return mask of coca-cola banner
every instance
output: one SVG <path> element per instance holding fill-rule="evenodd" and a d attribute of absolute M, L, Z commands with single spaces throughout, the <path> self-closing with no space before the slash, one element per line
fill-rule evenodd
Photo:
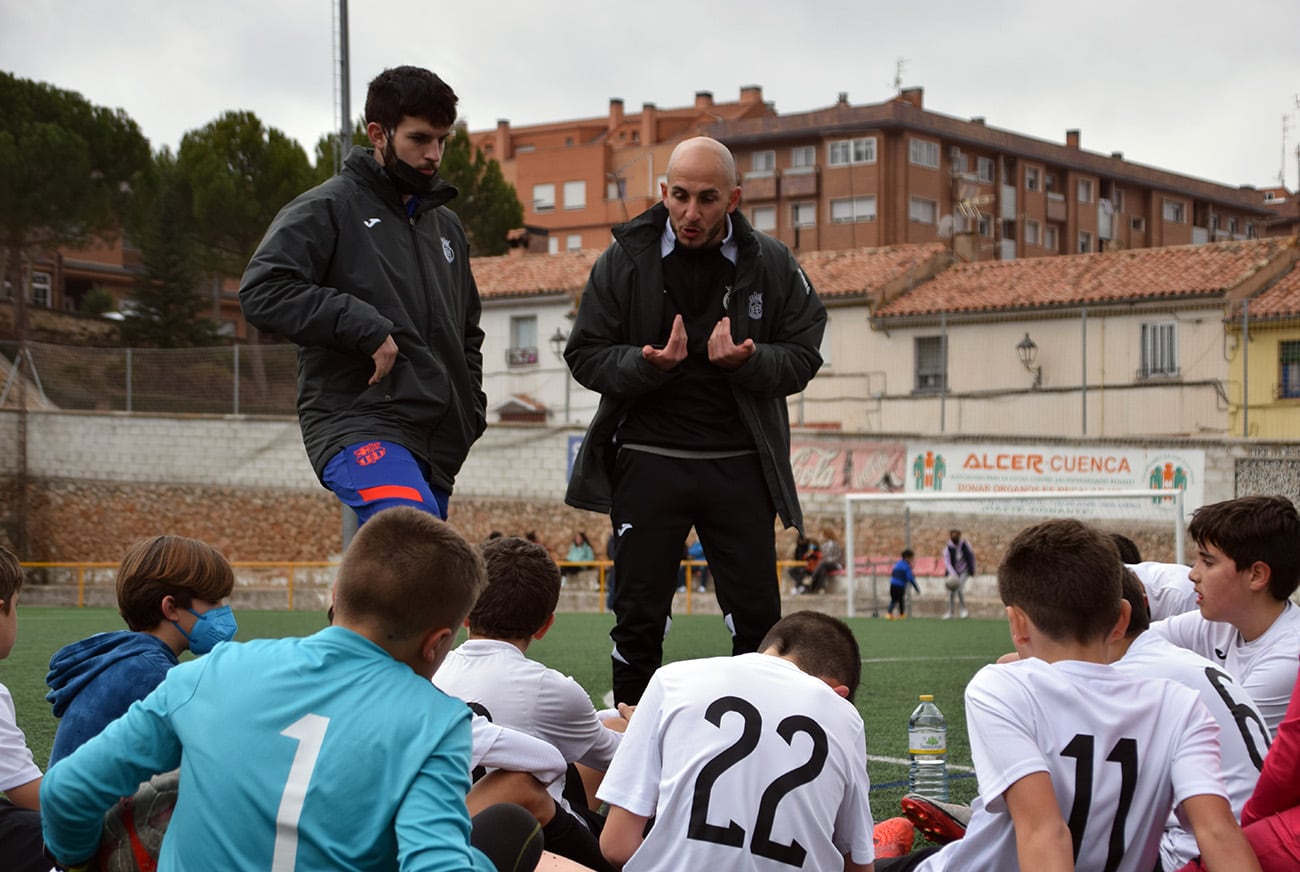
<path fill-rule="evenodd" d="M 796 486 L 800 493 L 887 493 L 901 491 L 905 486 L 904 469 L 906 446 L 902 443 L 874 443 L 868 446 L 843 442 L 807 442 L 793 441 L 791 447 L 791 460 Z"/>

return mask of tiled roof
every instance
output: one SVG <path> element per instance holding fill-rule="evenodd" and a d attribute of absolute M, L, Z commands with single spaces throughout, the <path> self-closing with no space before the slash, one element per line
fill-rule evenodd
<path fill-rule="evenodd" d="M 1295 317 L 1300 316 L 1300 265 L 1297 265 L 1270 288 L 1249 301 L 1248 314 L 1250 319 Z"/>
<path fill-rule="evenodd" d="M 799 255 L 799 260 L 819 296 L 830 299 L 875 294 L 912 273 L 922 280 L 933 271 L 932 263 L 946 256 L 947 247 L 940 243 L 836 251 L 814 252 Z M 554 255 L 533 254 L 472 259 L 472 268 L 482 298 L 489 299 L 580 292 L 584 286 L 593 264 L 601 252 L 597 249 Z"/>
<path fill-rule="evenodd" d="M 942 242 L 874 248 L 863 248 L 839 251 L 823 251 L 800 254 L 798 259 L 809 280 L 822 298 L 829 299 L 872 294 L 880 291 L 892 282 L 921 271 L 927 278 L 931 270 L 927 268 L 935 259 L 945 257 L 948 249 Z"/>
<path fill-rule="evenodd" d="M 597 250 L 582 251 L 552 255 L 546 254 L 530 254 L 472 259 L 471 265 L 481 298 L 487 299 L 568 293 L 576 293 L 584 287 L 592 266 L 601 252 Z"/>
<path fill-rule="evenodd" d="M 1176 299 L 1225 293 L 1244 282 L 1294 242 L 1283 237 L 1259 240 L 1132 250 L 1108 253 L 969 263 L 954 266 L 874 312 L 877 318 L 911 317 L 947 313 L 994 312 L 1122 301 Z"/>

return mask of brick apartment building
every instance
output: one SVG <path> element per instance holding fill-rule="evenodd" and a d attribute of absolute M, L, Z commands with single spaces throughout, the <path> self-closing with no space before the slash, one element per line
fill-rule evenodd
<path fill-rule="evenodd" d="M 981 118 L 965 120 L 925 110 L 921 88 L 909 88 L 883 103 L 853 106 L 844 95 L 830 108 L 780 115 L 753 84 L 740 89 L 737 101 L 719 102 L 707 91 L 696 92 L 692 105 L 664 110 L 645 102 L 639 112 L 626 112 L 623 99 L 611 99 L 605 116 L 515 127 L 503 119 L 492 129 L 470 133 L 473 144 L 499 163 L 524 205 L 527 248 L 555 252 L 605 248 L 611 227 L 658 202 L 670 152 L 680 140 L 702 133 L 717 137 L 735 152 L 744 190 L 742 209 L 753 224 L 801 253 L 940 242 L 963 261 L 984 261 L 1246 239 L 1298 233 L 1297 198 L 1284 188 L 1233 187 L 1082 150 L 1080 131 L 1067 131 L 1064 146 L 987 126 Z M 138 254 L 122 237 L 40 256 L 31 264 L 29 299 L 35 307 L 76 312 L 90 287 L 105 286 L 118 298 L 129 297 L 140 270 Z M 237 277 L 204 289 L 223 334 L 238 339 L 248 335 L 237 301 Z"/>
<path fill-rule="evenodd" d="M 1219 184 L 1083 150 L 1080 131 L 1067 131 L 1064 146 L 990 127 L 980 118 L 963 120 L 924 109 L 922 88 L 909 88 L 884 103 L 852 106 L 844 94 L 831 108 L 779 115 L 756 86 L 742 87 L 737 103 L 715 103 L 711 93 L 698 92 L 693 106 L 665 111 L 645 103 L 640 113 L 627 114 L 620 99 L 611 100 L 608 116 L 519 127 L 500 120 L 496 129 L 471 133 L 474 144 L 499 161 L 525 206 L 525 223 L 546 233 L 550 252 L 604 247 L 610 226 L 636 214 L 657 200 L 671 148 L 684 138 L 704 132 L 727 144 L 735 152 L 744 190 L 742 209 L 755 225 L 799 252 L 946 241 L 963 260 L 1007 259 L 1255 238 L 1273 217 L 1258 189 Z"/>
<path fill-rule="evenodd" d="M 489 158 L 499 161 L 506 180 L 513 184 L 524 207 L 525 224 L 544 233 L 551 253 L 606 247 L 611 226 L 635 216 L 660 199 L 659 182 L 665 177 L 668 158 L 677 142 L 708 130 L 715 123 L 775 117 L 775 108 L 763 100 L 760 86 L 741 87 L 738 101 L 720 103 L 707 91 L 697 92 L 692 106 L 664 110 L 646 102 L 638 113 L 626 113 L 623 99 L 611 98 L 607 116 L 516 127 L 501 119 L 494 130 L 471 132 L 471 142 Z"/>

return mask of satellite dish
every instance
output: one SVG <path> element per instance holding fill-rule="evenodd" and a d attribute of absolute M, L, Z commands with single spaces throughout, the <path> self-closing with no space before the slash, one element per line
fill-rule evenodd
<path fill-rule="evenodd" d="M 939 237 L 943 239 L 948 239 L 952 237 L 954 221 L 952 215 L 942 215 L 938 223 L 938 228 L 937 232 Z"/>

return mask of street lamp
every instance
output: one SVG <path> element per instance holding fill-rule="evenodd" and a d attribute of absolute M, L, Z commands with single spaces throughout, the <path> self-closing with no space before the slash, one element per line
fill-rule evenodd
<path fill-rule="evenodd" d="M 1036 390 L 1041 388 L 1041 367 L 1034 366 L 1037 357 L 1038 347 L 1026 331 L 1024 338 L 1016 346 L 1016 350 L 1021 363 L 1026 369 L 1034 375 L 1032 389 Z"/>
<path fill-rule="evenodd" d="M 563 352 L 569 337 L 558 325 L 549 341 L 554 355 L 563 364 L 564 390 L 564 423 L 568 424 L 570 420 L 570 383 L 568 367 L 563 360 Z"/>

